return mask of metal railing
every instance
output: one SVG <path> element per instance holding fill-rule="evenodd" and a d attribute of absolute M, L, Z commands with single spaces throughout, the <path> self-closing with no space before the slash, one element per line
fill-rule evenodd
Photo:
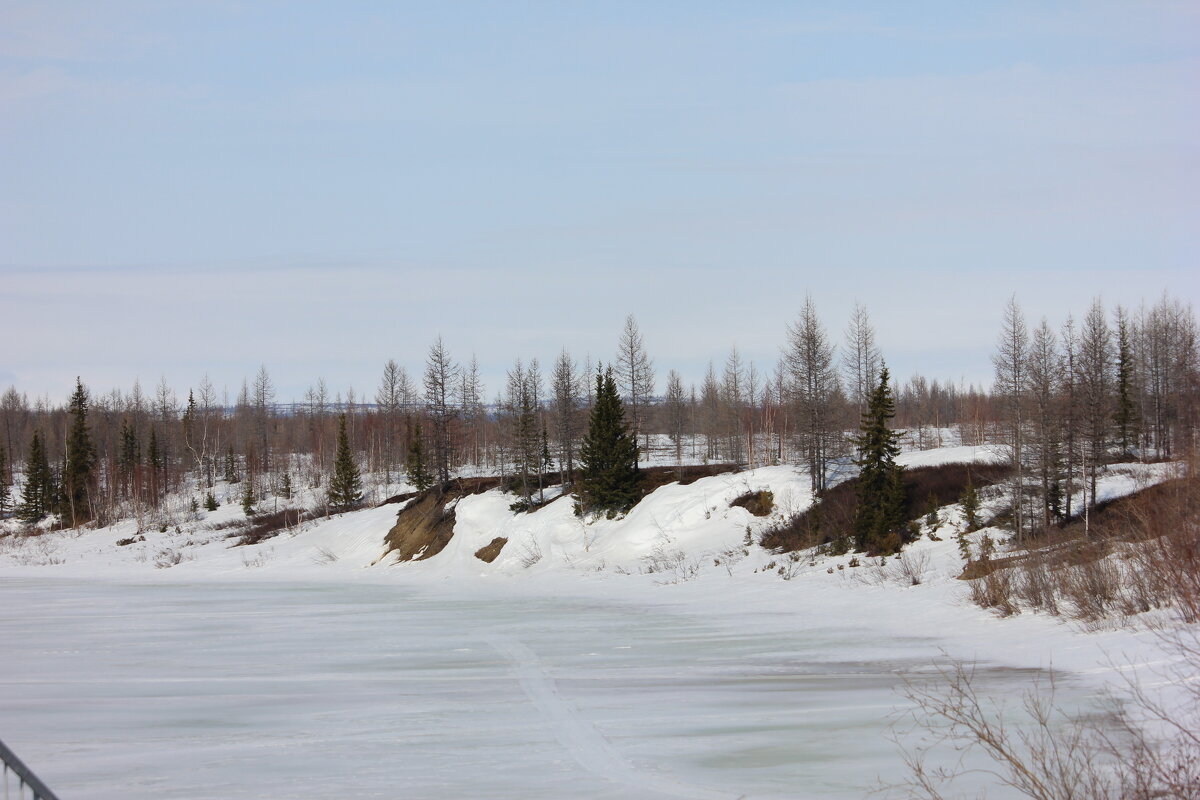
<path fill-rule="evenodd" d="M 15 776 L 18 782 L 16 798 L 23 799 L 26 795 L 26 789 L 30 794 L 32 800 L 59 800 L 55 794 L 0 740 L 0 760 L 3 766 L 3 800 L 10 800 L 10 773 Z"/>

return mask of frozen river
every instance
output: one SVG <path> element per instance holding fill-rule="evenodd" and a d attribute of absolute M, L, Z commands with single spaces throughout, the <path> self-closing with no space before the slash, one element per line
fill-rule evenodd
<path fill-rule="evenodd" d="M 887 734 L 903 672 L 928 665 L 938 643 L 901 635 L 863 650 L 862 630 L 816 613 L 800 628 L 783 616 L 746 626 L 735 608 L 718 615 L 610 599 L 611 587 L 569 597 L 372 584 L 210 582 L 129 584 L 6 577 L 0 585 L 4 654 L 0 662 L 0 734 L 65 800 L 115 798 L 614 798 L 861 797 L 882 777 L 895 779 L 902 767 Z M 1028 674 L 994 669 L 985 676 L 992 688 L 1026 686 Z"/>

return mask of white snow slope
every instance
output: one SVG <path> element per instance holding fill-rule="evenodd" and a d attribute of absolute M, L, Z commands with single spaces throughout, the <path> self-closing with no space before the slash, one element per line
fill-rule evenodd
<path fill-rule="evenodd" d="M 455 536 L 443 552 L 425 561 L 397 564 L 379 557 L 399 506 L 383 506 L 313 522 L 256 546 L 234 547 L 214 525 L 241 515 L 233 505 L 136 542 L 131 521 L 100 530 L 0 538 L 0 629 L 7 655 L 0 662 L 0 735 L 64 797 L 244 798 L 405 797 L 618 798 L 857 797 L 904 774 L 887 728 L 906 706 L 896 687 L 953 659 L 977 660 L 988 693 L 1010 697 L 1028 687 L 1032 670 L 1055 669 L 1061 699 L 1071 708 L 1090 708 L 1125 668 L 1149 669 L 1162 660 L 1150 637 L 1125 629 L 1082 631 L 1056 619 L 1030 614 L 1002 620 L 966 602 L 953 524 L 914 544 L 909 559 L 922 563 L 923 583 L 909 586 L 887 567 L 849 567 L 849 557 L 794 561 L 746 543 L 774 521 L 728 505 L 747 490 L 772 490 L 778 517 L 809 505 L 808 476 L 791 467 L 772 467 L 660 488 L 623 519 L 582 523 L 565 497 L 525 515 L 508 511 L 513 498 L 495 490 L 457 502 Z M 1171 466 L 1127 465 L 1104 475 L 1102 492 L 1114 497 L 1168 476 Z M 984 449 L 947 448 L 902 456 L 912 465 L 991 458 Z M 483 564 L 473 553 L 499 535 L 510 540 L 495 563 Z"/>

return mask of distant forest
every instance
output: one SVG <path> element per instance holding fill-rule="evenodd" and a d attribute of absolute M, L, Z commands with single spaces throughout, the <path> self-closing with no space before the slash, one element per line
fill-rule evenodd
<path fill-rule="evenodd" d="M 735 348 L 697 384 L 688 384 L 647 349 L 634 316 L 626 317 L 611 363 L 581 363 L 564 349 L 549 364 L 518 358 L 490 397 L 474 357 L 458 362 L 439 338 L 429 347 L 419 376 L 388 360 L 372 397 L 334 391 L 319 379 L 298 404 L 280 405 L 267 367 L 244 381 L 235 400 L 222 397 L 205 375 L 193 386 L 90 390 L 84 373 L 70 402 L 56 407 L 9 387 L 0 398 L 0 510 L 6 515 L 28 505 L 30 491 L 43 494 L 31 517 L 60 511 L 64 524 L 111 520 L 156 509 L 171 492 L 209 490 L 220 482 L 248 484 L 259 499 L 330 486 L 342 414 L 351 456 L 377 493 L 404 481 L 414 453 L 440 481 L 457 474 L 528 475 L 552 472 L 571 482 L 592 405 L 597 369 L 611 367 L 622 397 L 626 420 L 644 452 L 660 463 L 722 462 L 748 466 L 793 463 L 810 471 L 813 489 L 823 489 L 834 468 L 850 459 L 864 405 L 886 361 L 865 307 L 857 307 L 840 335 L 830 334 L 808 297 L 781 344 L 781 357 L 768 370 L 746 362 Z M 1161 459 L 1183 456 L 1195 446 L 1200 375 L 1195 314 L 1190 307 L 1165 294 L 1153 307 L 1105 309 L 1099 300 L 1060 327 L 1026 320 L 1015 298 L 1008 303 L 993 358 L 995 381 L 991 387 L 965 387 L 916 375 L 893 385 L 896 427 L 913 448 L 960 444 L 1004 447 L 1018 473 L 1017 533 L 1071 514 L 1072 494 L 1093 489 L 1096 472 L 1106 462 L 1128 458 Z"/>

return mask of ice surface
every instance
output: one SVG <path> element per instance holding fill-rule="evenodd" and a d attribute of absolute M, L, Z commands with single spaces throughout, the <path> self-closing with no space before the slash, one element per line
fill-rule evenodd
<path fill-rule="evenodd" d="M 0 589 L 5 611 L 0 626 L 7 656 L 0 660 L 0 712 L 6 741 L 66 798 L 295 798 L 360 797 L 615 798 L 860 797 L 882 776 L 897 778 L 900 760 L 885 731 L 900 701 L 894 691 L 902 676 L 937 659 L 938 640 L 897 630 L 887 641 L 863 642 L 861 623 L 821 614 L 745 620 L 735 605 L 723 614 L 685 611 L 693 603 L 660 605 L 616 599 L 603 582 L 566 596 L 541 596 L 535 591 L 491 593 L 432 586 L 271 582 L 123 583 L 33 577 L 5 579 Z M 985 669 L 995 688 L 1026 686 L 1027 674 Z"/>

